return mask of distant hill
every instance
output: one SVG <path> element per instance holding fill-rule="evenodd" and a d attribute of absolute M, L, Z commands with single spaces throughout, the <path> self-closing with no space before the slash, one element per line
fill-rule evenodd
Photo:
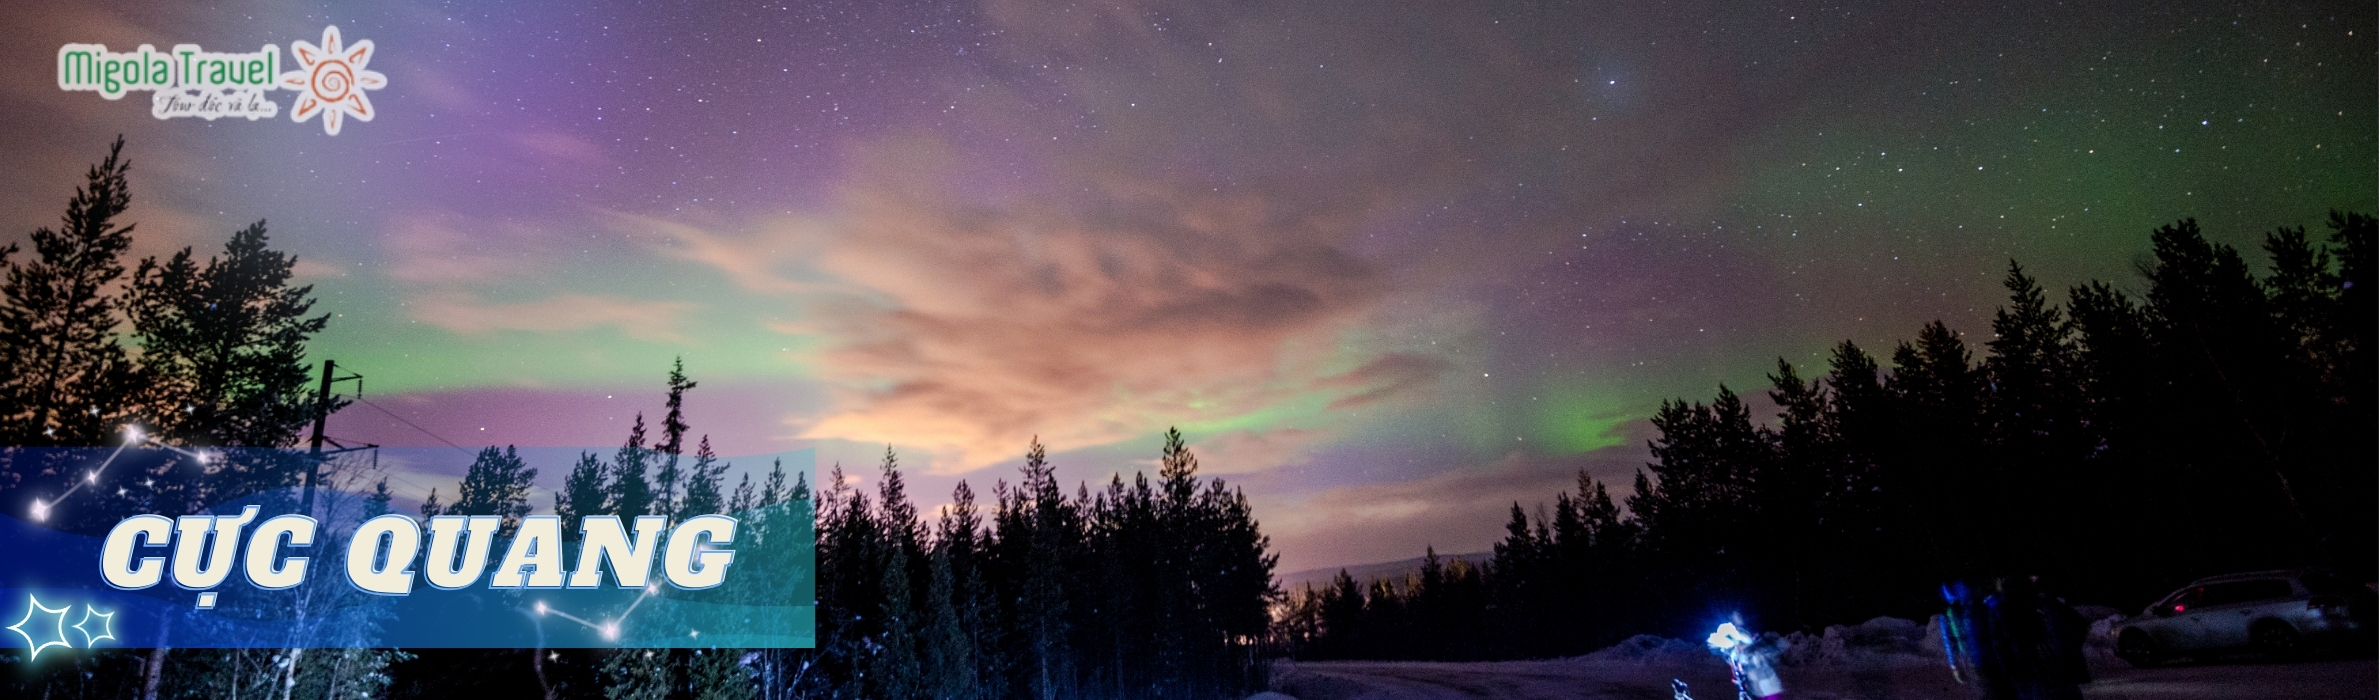
<path fill-rule="evenodd" d="M 1360 584 L 1368 584 L 1373 581 L 1385 578 L 1400 579 L 1420 571 L 1425 557 L 1417 557 L 1396 561 L 1314 569 L 1282 574 L 1276 577 L 1284 592 L 1293 592 L 1303 583 L 1318 589 L 1328 585 L 1343 568 Z M 1459 558 L 1477 566 L 1492 560 L 1490 551 L 1464 554 L 1440 555 L 1441 564 L 1445 565 Z"/>

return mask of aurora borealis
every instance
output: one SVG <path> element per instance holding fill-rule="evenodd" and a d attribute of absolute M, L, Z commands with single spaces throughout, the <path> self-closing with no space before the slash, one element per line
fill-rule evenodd
<path fill-rule="evenodd" d="M 698 381 L 687 416 L 727 456 L 811 448 L 869 482 L 886 443 L 899 450 L 915 496 L 931 505 L 962 477 L 984 493 L 1039 435 L 1069 483 L 1152 466 L 1161 430 L 1182 426 L 1206 470 L 1246 489 L 1287 570 L 1485 549 L 1511 502 L 1547 502 L 1582 468 L 1622 489 L 1646 456 L 1647 418 L 1663 398 L 1707 399 L 1721 383 L 1753 395 L 1778 356 L 1811 367 L 1842 338 L 1882 352 L 1930 319 L 1983 335 L 2011 258 L 2055 290 L 2098 278 L 2134 289 L 2151 227 L 2194 216 L 2214 239 L 2251 251 L 2264 230 L 2376 207 L 2374 8 L 2370 3 L 2227 4 L 1585 3 L 1050 3 L 393 4 L 355 11 L 294 2 L 177 6 L 43 2 L 19 8 L 0 83 L 0 218 L 11 241 L 55 220 L 80 174 L 122 132 L 133 164 L 135 256 L 211 248 L 260 217 L 334 318 L 313 351 L 365 376 L 368 398 L 459 444 L 614 447 L 637 410 L 657 420 L 672 357 Z M 319 38 L 326 23 L 377 45 L 377 117 L 327 137 L 318 124 L 151 119 L 145 100 L 60 91 L 50 77 L 60 44 L 199 44 L 226 51 Z M 332 435 L 388 445 L 443 445 L 368 405 L 334 416 Z M 467 457 L 408 483 L 449 484 Z M 539 464 L 550 488 L 567 465 Z"/>

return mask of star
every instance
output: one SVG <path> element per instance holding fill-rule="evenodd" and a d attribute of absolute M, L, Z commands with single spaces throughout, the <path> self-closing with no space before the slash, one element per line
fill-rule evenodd
<path fill-rule="evenodd" d="M 54 609 L 47 608 L 39 603 L 38 599 L 29 595 L 30 606 L 23 620 L 5 629 L 15 632 L 25 639 L 31 651 L 28 660 L 36 659 L 41 651 L 51 646 L 72 647 L 63 634 L 65 627 L 64 618 L 71 606 Z M 56 620 L 54 641 L 37 642 L 25 628 L 28 624 L 32 622 L 36 612 L 54 614 Z"/>
<path fill-rule="evenodd" d="M 85 608 L 86 612 L 84 618 L 72 627 L 86 637 L 85 649 L 93 647 L 97 641 L 114 638 L 112 634 L 112 612 L 102 613 L 86 604 Z M 95 635 L 86 627 L 96 617 L 100 621 L 99 634 Z"/>

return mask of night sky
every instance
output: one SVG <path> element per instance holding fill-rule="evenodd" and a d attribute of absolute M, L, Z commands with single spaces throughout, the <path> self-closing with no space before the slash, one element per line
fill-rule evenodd
<path fill-rule="evenodd" d="M 726 456 L 813 448 L 875 484 L 874 462 L 893 444 L 929 514 L 960 477 L 987 494 L 1038 434 L 1070 483 L 1153 466 L 1161 430 L 1180 425 L 1209 473 L 1245 488 L 1287 570 L 1486 549 L 1513 501 L 1548 502 L 1582 467 L 1625 491 L 1661 399 L 1758 391 L 1779 356 L 1819 375 L 1828 346 L 1847 338 L 1880 353 L 1939 318 L 1980 346 L 2011 258 L 2056 290 L 2097 278 L 2137 291 L 2150 228 L 2194 216 L 2215 239 L 2249 250 L 2275 225 L 2318 225 L 2328 209 L 2376 210 L 2373 3 L 1031 2 L 976 3 L 396 3 L 354 12 L 301 3 L 45 3 L 16 6 L 0 56 L 0 222 L 11 241 L 56 220 L 82 173 L 121 132 L 133 163 L 136 257 L 197 245 L 203 254 L 260 217 L 334 319 L 311 349 L 364 376 L 368 400 L 332 418 L 334 437 L 392 445 L 617 446 L 637 410 L 657 422 L 672 357 L 698 381 L 686 412 Z M 375 44 L 376 118 L 326 136 L 320 122 L 262 121 L 154 120 L 144 92 L 113 101 L 55 85 L 57 47 L 68 42 L 241 51 L 320 39 L 325 24 Z M 448 449 L 453 464 L 417 464 L 396 483 L 407 498 L 453 482 L 467 457 Z M 547 462 L 543 482 L 557 486 L 567 463 Z"/>

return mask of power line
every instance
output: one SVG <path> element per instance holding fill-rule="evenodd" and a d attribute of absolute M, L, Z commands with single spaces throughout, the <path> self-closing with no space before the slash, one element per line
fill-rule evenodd
<path fill-rule="evenodd" d="M 449 446 L 475 457 L 477 453 L 427 429 L 415 424 L 392 411 L 359 396 L 355 398 L 356 402 L 369 406 L 402 423 Z"/>

